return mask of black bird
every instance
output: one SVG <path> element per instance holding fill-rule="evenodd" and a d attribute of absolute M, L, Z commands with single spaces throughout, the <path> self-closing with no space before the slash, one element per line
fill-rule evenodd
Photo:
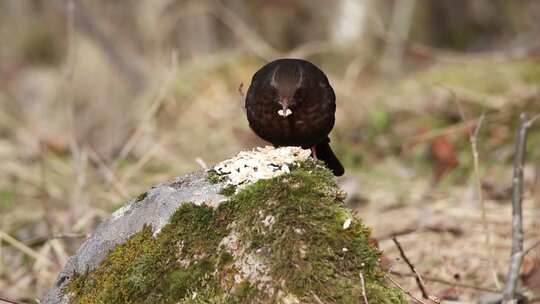
<path fill-rule="evenodd" d="M 334 154 L 330 147 L 328 135 L 334 126 L 336 105 L 334 92 L 326 76 L 318 67 L 306 60 L 294 59 L 278 59 L 265 65 L 254 74 L 246 97 L 245 106 L 250 127 L 260 137 L 276 146 L 300 146 L 306 149 L 311 148 L 313 158 L 322 160 L 326 165 L 336 176 L 344 175 L 344 168 Z"/>

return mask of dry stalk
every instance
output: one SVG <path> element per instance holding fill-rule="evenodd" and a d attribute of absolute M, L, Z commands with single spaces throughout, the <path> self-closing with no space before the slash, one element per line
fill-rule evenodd
<path fill-rule="evenodd" d="M 229 8 L 226 4 L 219 1 L 214 1 L 215 6 L 207 7 L 209 13 L 213 14 L 217 18 L 221 20 L 244 44 L 252 53 L 261 58 L 269 61 L 273 58 L 279 57 L 279 52 L 275 49 L 259 35 L 253 30 L 251 26 L 246 23 L 234 10 Z"/>
<path fill-rule="evenodd" d="M 48 258 L 37 252 L 23 243 L 14 238 L 6 233 L 0 230 L 0 239 L 2 239 L 12 246 L 30 257 L 31 257 L 37 260 L 41 260 L 45 261 L 46 264 L 50 265 L 54 265 L 54 263 Z"/>
<path fill-rule="evenodd" d="M 65 234 L 60 234 L 48 236 L 41 236 L 33 238 L 25 242 L 26 245 L 30 247 L 35 246 L 41 245 L 49 241 L 59 239 L 59 240 L 74 239 L 81 239 L 86 238 L 90 236 L 90 234 L 85 234 L 67 233 L 63 233 Z"/>
<path fill-rule="evenodd" d="M 473 120 L 469 119 L 469 120 L 464 121 L 442 128 L 431 130 L 425 133 L 419 134 L 408 138 L 404 140 L 403 145 L 422 142 L 431 140 L 438 137 L 442 135 L 446 135 L 458 132 L 469 129 L 471 124 L 474 124 L 477 120 Z M 503 118 L 507 117 L 511 114 L 507 112 L 501 112 L 499 113 L 495 113 L 489 116 L 484 118 L 484 122 L 495 122 L 500 120 Z"/>
<path fill-rule="evenodd" d="M 364 302 L 364 304 L 369 304 L 369 303 L 366 292 L 365 286 L 365 282 L 364 277 L 362 272 L 360 272 L 360 279 L 362 291 L 362 295 Z"/>
<path fill-rule="evenodd" d="M 479 167 L 479 158 L 477 146 L 479 131 L 485 118 L 483 113 L 477 121 L 474 133 L 471 124 L 467 127 L 473 160 L 476 190 L 481 207 L 481 213 L 483 228 L 485 236 L 485 243 L 486 251 L 488 254 L 488 261 L 494 283 L 498 291 L 501 287 L 501 284 L 496 273 L 495 262 L 496 261 L 494 249 L 491 243 L 491 232 L 488 225 L 486 211 L 485 201 L 484 201 L 482 185 Z M 464 122 L 468 121 L 459 99 L 453 91 L 444 85 L 440 85 L 444 88 L 448 90 L 453 97 L 461 117 Z"/>
<path fill-rule="evenodd" d="M 116 161 L 117 164 L 129 154 L 135 146 L 143 134 L 146 127 L 155 116 L 158 111 L 169 94 L 171 85 L 177 76 L 178 70 L 178 52 L 175 48 L 171 53 L 171 66 L 169 71 L 165 80 L 159 89 L 157 95 L 151 102 L 149 109 L 145 112 L 146 114 L 141 121 L 131 137 L 130 137 L 122 148 Z"/>
<path fill-rule="evenodd" d="M 124 185 L 118 178 L 111 168 L 109 168 L 105 162 L 98 153 L 95 152 L 92 148 L 88 147 L 88 154 L 91 160 L 101 167 L 107 181 L 111 183 L 113 187 L 123 198 L 127 198 L 129 195 Z"/>
<path fill-rule="evenodd" d="M 311 292 L 312 296 L 316 302 L 318 304 L 324 304 L 318 296 L 312 291 Z"/>

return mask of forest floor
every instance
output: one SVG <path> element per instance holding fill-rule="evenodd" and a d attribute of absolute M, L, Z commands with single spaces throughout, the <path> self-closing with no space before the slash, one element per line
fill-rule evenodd
<path fill-rule="evenodd" d="M 41 297 L 51 285 L 67 259 L 103 219 L 129 199 L 164 180 L 214 164 L 239 152 L 265 143 L 255 137 L 248 128 L 238 87 L 242 82 L 245 89 L 261 61 L 243 59 L 242 54 L 226 53 L 193 63 L 181 63 L 174 68 L 164 64 L 147 91 L 138 95 L 117 88 L 119 80 L 96 54 L 87 51 L 74 67 L 74 78 L 67 77 L 65 71 L 49 67 L 30 67 L 13 71 L 0 90 L 0 158 L 2 162 L 0 177 L 0 296 L 29 301 Z M 505 280 L 511 245 L 511 195 L 512 161 L 518 116 L 521 112 L 540 113 L 540 64 L 536 62 L 474 62 L 466 63 L 431 63 L 394 81 L 369 78 L 369 72 L 339 73 L 341 67 L 324 66 L 338 97 L 337 123 L 331 137 L 333 146 L 347 169 L 347 175 L 338 180 L 349 194 L 349 202 L 366 224 L 371 227 L 388 264 L 395 273 L 394 279 L 417 296 L 421 294 L 391 237 L 397 237 L 407 255 L 424 279 L 429 293 L 447 300 L 470 301 L 501 289 Z M 525 248 L 540 240 L 540 149 L 540 122 L 531 128 L 525 170 Z M 524 286 L 540 294 L 540 251 L 534 249 L 525 258 L 522 276 Z M 476 175 L 467 131 L 484 112 L 485 118 L 478 134 L 479 171 Z M 481 183 L 483 202 L 478 198 L 477 181 Z"/>

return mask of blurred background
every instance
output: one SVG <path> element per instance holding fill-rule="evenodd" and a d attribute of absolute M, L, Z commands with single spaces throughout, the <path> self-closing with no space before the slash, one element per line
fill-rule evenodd
<path fill-rule="evenodd" d="M 398 236 L 410 259 L 425 276 L 431 293 L 445 299 L 465 300 L 487 296 L 503 284 L 509 254 L 511 163 L 518 114 L 540 114 L 540 1 L 530 0 L 297 0 L 196 0 L 113 1 L 99 0 L 0 0 L 0 296 L 31 302 L 45 294 L 66 261 L 99 222 L 130 199 L 159 182 L 212 165 L 243 150 L 266 144 L 250 132 L 244 112 L 242 90 L 246 91 L 253 73 L 266 62 L 282 57 L 305 58 L 317 64 L 327 74 L 337 94 L 337 123 L 331 135 L 333 148 L 349 172 L 338 181 L 349 194 L 348 202 L 372 228 L 400 283 L 418 294 L 413 278 L 402 275 L 407 272 L 390 237 Z M 530 131 L 527 165 L 525 169 L 525 202 L 526 246 L 540 239 L 540 130 L 538 122 Z M 532 252 L 526 257 L 521 282 L 531 292 L 540 292 L 540 253 Z M 475 174 L 469 134 L 483 113 L 483 122 L 476 136 L 480 170 Z M 475 187 L 478 175 L 483 195 Z"/>

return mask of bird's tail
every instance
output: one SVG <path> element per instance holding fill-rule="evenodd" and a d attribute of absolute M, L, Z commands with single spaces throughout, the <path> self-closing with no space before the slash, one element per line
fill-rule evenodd
<path fill-rule="evenodd" d="M 329 144 L 330 140 L 327 138 L 326 140 L 316 145 L 315 148 L 317 158 L 321 160 L 325 163 L 326 167 L 332 171 L 335 176 L 342 176 L 345 172 L 344 168 L 333 152 Z"/>

